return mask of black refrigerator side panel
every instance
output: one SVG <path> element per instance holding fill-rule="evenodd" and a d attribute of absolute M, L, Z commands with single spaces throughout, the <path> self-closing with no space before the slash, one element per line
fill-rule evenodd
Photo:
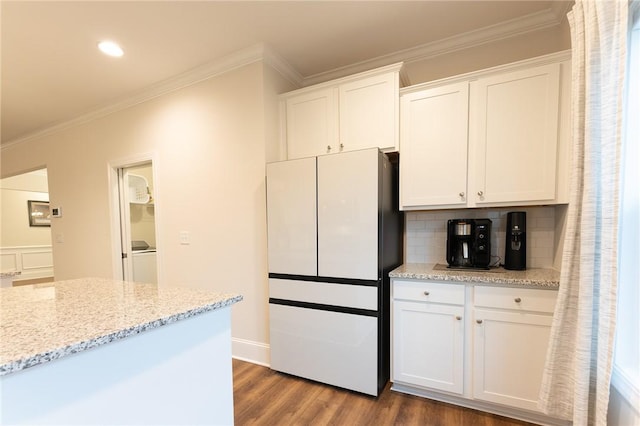
<path fill-rule="evenodd" d="M 378 338 L 379 342 L 378 365 L 378 386 L 379 392 L 383 389 L 390 377 L 390 283 L 389 272 L 402 264 L 403 260 L 403 215 L 399 210 L 399 201 L 398 184 L 399 180 L 398 163 L 393 164 L 385 154 L 381 153 L 379 164 L 379 256 L 378 264 L 380 284 L 378 296 L 379 312 L 379 331 Z"/>

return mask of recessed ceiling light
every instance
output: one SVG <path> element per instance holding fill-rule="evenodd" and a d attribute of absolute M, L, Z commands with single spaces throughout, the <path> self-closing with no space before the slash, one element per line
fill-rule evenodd
<path fill-rule="evenodd" d="M 123 51 L 121 47 L 117 43 L 110 41 L 103 41 L 97 44 L 99 48 L 104 54 L 115 57 L 119 57 L 123 56 Z"/>

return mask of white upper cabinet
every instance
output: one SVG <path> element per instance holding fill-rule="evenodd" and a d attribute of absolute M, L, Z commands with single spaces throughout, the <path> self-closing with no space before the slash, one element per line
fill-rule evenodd
<path fill-rule="evenodd" d="M 569 127 L 570 64 L 564 53 L 549 56 L 404 89 L 401 99 L 400 189 L 402 210 L 419 210 L 466 207 L 509 206 L 566 203 L 568 190 L 570 132 Z"/>
<path fill-rule="evenodd" d="M 398 116 L 399 106 L 399 81 L 397 72 L 390 72 L 339 85 L 339 97 L 340 149 L 345 150 L 354 150 L 375 147 L 382 149 L 397 150 L 399 121 Z"/>
<path fill-rule="evenodd" d="M 475 168 L 473 195 L 477 204 L 502 202 L 553 201 L 556 194 L 556 161 L 558 142 L 558 119 L 560 95 L 559 86 L 560 64 L 551 64 L 544 66 L 483 78 L 471 83 L 471 122 L 469 140 Z"/>
<path fill-rule="evenodd" d="M 286 145 L 287 158 L 292 159 L 375 147 L 385 151 L 397 151 L 399 136 L 399 96 L 401 63 L 290 92 L 281 96 L 281 100 L 284 105 L 282 119 L 285 132 L 283 138 Z"/>
<path fill-rule="evenodd" d="M 467 140 L 468 118 L 468 82 L 463 82 L 411 93 L 401 97 L 401 135 L 402 145 L 400 177 L 400 203 L 404 206 L 455 205 L 466 205 L 467 179 Z"/>
<path fill-rule="evenodd" d="M 286 128 L 289 143 L 287 145 L 288 158 L 292 159 L 315 156 L 319 153 L 324 153 L 335 148 L 338 127 L 337 102 L 336 89 L 329 87 L 286 98 L 286 109 L 287 113 Z"/>

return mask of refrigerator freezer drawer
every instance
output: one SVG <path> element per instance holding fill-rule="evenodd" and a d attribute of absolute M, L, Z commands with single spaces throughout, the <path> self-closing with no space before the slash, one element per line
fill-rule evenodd
<path fill-rule="evenodd" d="M 271 304 L 270 306 L 271 369 L 367 394 L 378 396 L 378 353 L 377 342 L 378 334 L 376 317 L 365 316 Z"/>
<path fill-rule="evenodd" d="M 277 279 L 269 279 L 269 297 L 271 298 L 336 306 L 370 310 L 376 311 L 378 308 L 378 288 L 375 286 L 367 286 L 318 282 Z"/>

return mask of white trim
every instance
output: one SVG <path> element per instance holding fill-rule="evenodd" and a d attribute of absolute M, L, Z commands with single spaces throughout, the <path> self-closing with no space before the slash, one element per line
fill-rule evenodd
<path fill-rule="evenodd" d="M 638 387 L 638 383 L 634 383 L 633 379 L 614 363 L 611 379 L 611 384 L 628 403 L 630 407 L 634 410 L 637 415 L 640 415 L 640 390 Z"/>
<path fill-rule="evenodd" d="M 264 59 L 268 56 L 268 63 L 286 77 L 296 79 L 296 73 L 285 61 L 281 59 L 270 49 L 266 48 L 264 44 L 260 43 L 216 60 L 165 80 L 134 93 L 126 96 L 115 102 L 93 110 L 70 120 L 59 122 L 49 127 L 34 132 L 14 140 L 2 144 L 1 151 L 17 144 L 53 134 L 111 114 L 136 105 L 173 91 L 186 87 Z"/>
<path fill-rule="evenodd" d="M 20 274 L 13 278 L 14 281 L 32 279 L 54 277 L 53 252 L 51 245 L 29 245 L 27 246 L 10 246 L 0 247 L 0 256 L 3 260 L 2 263 L 9 268 L 1 272 L 17 272 Z M 40 256 L 32 257 L 35 255 L 50 255 L 45 257 Z M 45 263 L 38 263 L 38 261 L 45 261 Z"/>
<path fill-rule="evenodd" d="M 231 341 L 232 345 L 232 357 L 236 359 L 268 367 L 270 367 L 270 347 L 268 344 L 232 337 Z"/>
<path fill-rule="evenodd" d="M 304 81 L 304 77 L 280 55 L 268 45 L 263 45 L 264 50 L 263 53 L 263 61 L 281 74 L 286 79 L 297 87 L 301 87 Z"/>
<path fill-rule="evenodd" d="M 307 86 L 349 75 L 368 69 L 376 68 L 394 62 L 404 62 L 408 64 L 425 60 L 442 55 L 517 36 L 555 26 L 561 24 L 564 17 L 560 18 L 556 15 L 557 11 L 549 9 L 471 31 L 411 48 L 356 63 L 329 71 L 308 76 L 304 78 L 304 86 Z"/>

